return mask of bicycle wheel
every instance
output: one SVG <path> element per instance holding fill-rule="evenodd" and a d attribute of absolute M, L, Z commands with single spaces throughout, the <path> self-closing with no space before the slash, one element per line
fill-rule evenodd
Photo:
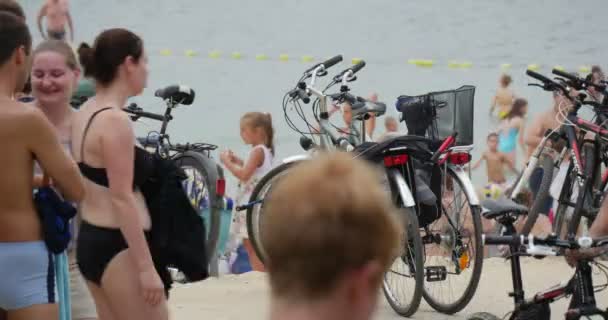
<path fill-rule="evenodd" d="M 182 168 L 188 177 L 183 182 L 183 186 L 193 206 L 205 221 L 207 237 L 207 255 L 208 261 L 211 261 L 216 251 L 217 243 L 219 238 L 220 220 L 220 211 L 223 205 L 222 197 L 217 195 L 216 190 L 216 181 L 219 175 L 216 168 L 217 166 L 213 160 L 199 153 L 190 151 L 176 155 L 173 159 Z"/>
<path fill-rule="evenodd" d="M 268 194 L 273 184 L 277 182 L 280 177 L 284 176 L 292 166 L 300 162 L 300 161 L 281 164 L 263 176 L 252 192 L 249 202 L 250 203 L 262 201 L 247 209 L 246 217 L 247 231 L 249 239 L 258 257 L 263 265 L 266 257 L 260 235 L 261 219 L 263 216 L 263 200 Z"/>
<path fill-rule="evenodd" d="M 546 208 L 547 201 L 550 197 L 550 188 L 553 180 L 554 160 L 549 155 L 541 155 L 537 167 L 543 170 L 542 178 L 538 190 L 525 220 L 525 222 L 520 232 L 524 235 L 528 235 L 536 223 L 539 213 L 550 214 L 547 212 L 543 212 Z"/>
<path fill-rule="evenodd" d="M 477 312 L 479 313 L 475 313 L 467 317 L 467 320 L 499 320 L 502 319 L 490 313 L 484 312 Z"/>
<path fill-rule="evenodd" d="M 384 276 L 383 283 L 383 292 L 389 304 L 397 314 L 405 317 L 409 317 L 417 311 L 422 297 L 423 269 L 423 258 L 422 254 L 423 250 L 418 219 L 414 208 L 403 207 L 399 209 L 399 214 L 402 219 L 407 235 L 407 239 L 403 239 L 403 250 L 398 258 L 396 258 L 391 266 Z"/>
<path fill-rule="evenodd" d="M 424 267 L 425 271 L 423 296 L 432 308 L 444 314 L 453 314 L 463 309 L 470 301 L 474 295 L 477 288 L 482 270 L 483 261 L 481 210 L 479 206 L 471 205 L 470 196 L 466 191 L 464 184 L 452 170 L 447 169 L 442 188 L 442 216 L 425 229 L 424 243 L 425 257 Z"/>
<path fill-rule="evenodd" d="M 584 212 L 588 212 L 592 207 L 592 201 L 591 188 L 593 185 L 592 181 L 595 179 L 594 175 L 596 159 L 596 151 L 594 143 L 585 143 L 583 145 L 581 151 L 581 156 L 584 167 L 583 169 L 586 179 L 581 191 L 580 187 L 579 190 L 575 208 L 571 220 L 567 225 L 567 235 L 568 237 L 576 235 L 580 224 L 581 218 L 584 214 Z"/>

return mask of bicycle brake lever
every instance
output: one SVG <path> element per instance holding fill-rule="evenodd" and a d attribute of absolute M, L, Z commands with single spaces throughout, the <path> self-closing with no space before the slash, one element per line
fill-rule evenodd
<path fill-rule="evenodd" d="M 540 87 L 544 89 L 544 86 L 540 84 L 536 83 L 528 83 L 528 86 L 535 86 Z"/>

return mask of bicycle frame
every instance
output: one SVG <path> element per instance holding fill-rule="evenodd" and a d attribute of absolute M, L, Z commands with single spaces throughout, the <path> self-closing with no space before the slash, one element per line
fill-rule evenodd
<path fill-rule="evenodd" d="M 569 281 L 561 283 L 546 290 L 536 293 L 533 297 L 526 299 L 523 287 L 520 257 L 527 254 L 521 252 L 521 247 L 522 243 L 518 242 L 509 242 L 511 273 L 513 292 L 509 292 L 509 296 L 513 297 L 514 305 L 514 311 L 509 319 L 517 319 L 518 313 L 527 311 L 536 306 L 547 305 L 568 295 L 573 296 L 565 318 L 569 320 L 579 319 L 584 316 L 597 315 L 601 315 L 608 320 L 608 312 L 604 312 L 597 308 L 596 303 L 591 270 L 590 260 L 579 260 L 576 269 L 574 277 Z M 515 217 L 506 216 L 502 218 L 499 218 L 498 222 L 505 227 L 505 236 L 512 236 L 518 234 L 513 224 Z M 529 241 L 531 249 L 533 246 L 533 241 Z M 530 235 L 528 239 L 535 238 Z M 521 235 L 521 241 L 525 238 Z"/>

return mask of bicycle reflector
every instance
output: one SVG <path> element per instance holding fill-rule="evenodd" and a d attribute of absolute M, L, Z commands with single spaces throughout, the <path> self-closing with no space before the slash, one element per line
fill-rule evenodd
<path fill-rule="evenodd" d="M 224 196 L 225 194 L 226 187 L 226 183 L 225 179 L 217 179 L 216 182 L 216 195 L 219 196 Z"/>
<path fill-rule="evenodd" d="M 384 163 L 385 167 L 389 167 L 405 165 L 407 163 L 408 159 L 409 158 L 407 154 L 403 154 L 399 155 L 393 155 L 385 156 L 384 159 Z"/>
<path fill-rule="evenodd" d="M 470 162 L 472 157 L 469 153 L 461 152 L 459 153 L 452 153 L 448 155 L 448 162 L 454 165 L 462 165 L 466 164 Z"/>

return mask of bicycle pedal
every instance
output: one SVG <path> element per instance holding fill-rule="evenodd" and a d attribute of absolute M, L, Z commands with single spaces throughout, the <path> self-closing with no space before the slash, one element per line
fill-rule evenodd
<path fill-rule="evenodd" d="M 430 267 L 425 267 L 425 271 L 426 279 L 427 282 L 434 282 L 443 281 L 447 279 L 447 270 L 445 266 L 428 266 Z"/>

